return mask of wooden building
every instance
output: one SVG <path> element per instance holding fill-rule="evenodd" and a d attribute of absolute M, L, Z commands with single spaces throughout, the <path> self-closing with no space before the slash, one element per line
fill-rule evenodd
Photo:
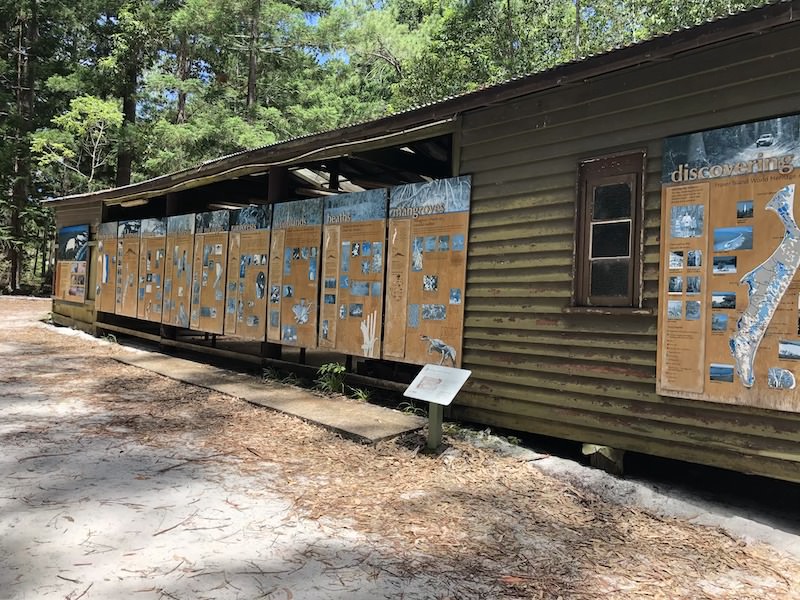
<path fill-rule="evenodd" d="M 129 186 L 54 200 L 58 228 L 89 223 L 93 241 L 100 223 L 169 216 L 381 188 L 470 175 L 471 189 L 461 365 L 474 372 L 453 406 L 454 418 L 800 482 L 800 401 L 794 392 L 780 410 L 753 402 L 724 402 L 657 393 L 659 310 L 664 308 L 666 265 L 661 244 L 669 233 L 662 228 L 662 176 L 666 138 L 800 113 L 800 0 L 769 5 L 392 116 L 228 156 L 182 171 Z M 54 321 L 86 329 L 127 331 L 169 344 L 190 344 L 206 348 L 196 334 L 96 310 L 97 246 L 91 246 L 85 302 L 54 301 Z M 615 197 L 608 220 L 591 212 L 592 190 L 607 184 L 612 195 L 622 181 L 631 193 Z M 215 346 L 254 359 L 281 354 L 273 345 L 229 343 L 221 336 Z M 628 235 L 627 253 L 599 247 L 602 227 L 615 225 Z M 374 363 L 372 372 L 391 378 L 392 371 Z"/>

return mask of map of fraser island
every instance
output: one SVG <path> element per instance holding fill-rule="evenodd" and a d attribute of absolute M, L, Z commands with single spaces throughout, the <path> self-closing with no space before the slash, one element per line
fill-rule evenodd
<path fill-rule="evenodd" d="M 747 285 L 748 305 L 737 322 L 737 331 L 730 341 L 730 349 L 735 360 L 737 373 L 743 385 L 749 388 L 753 386 L 755 379 L 753 367 L 756 353 L 776 310 L 795 275 L 800 264 L 800 231 L 794 218 L 794 195 L 795 187 L 792 183 L 779 190 L 767 204 L 766 209 L 775 212 L 780 219 L 785 229 L 783 240 L 767 260 L 742 277 L 741 282 Z M 793 375 L 788 371 L 782 371 L 781 377 L 791 376 L 791 385 L 781 387 L 794 387 Z M 778 373 L 770 373 L 775 378 Z"/>
<path fill-rule="evenodd" d="M 656 392 L 662 396 L 800 413 L 800 211 L 795 198 L 800 182 L 800 114 L 796 114 L 672 136 L 664 140 L 661 179 L 661 247 L 659 275 Z M 770 144 L 759 143 L 769 133 Z"/>

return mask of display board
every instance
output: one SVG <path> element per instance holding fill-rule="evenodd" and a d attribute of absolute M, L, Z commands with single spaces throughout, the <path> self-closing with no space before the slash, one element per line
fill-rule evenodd
<path fill-rule="evenodd" d="M 53 296 L 57 299 L 70 302 L 84 303 L 86 296 L 87 261 L 89 254 L 89 225 L 77 225 L 62 228 L 58 230 L 57 239 L 57 257 L 53 290 Z"/>
<path fill-rule="evenodd" d="M 383 358 L 419 364 L 436 363 L 454 367 L 460 366 L 463 335 L 463 302 L 466 272 L 467 238 L 469 223 L 471 181 L 469 176 L 400 186 L 390 190 L 389 215 L 389 250 L 387 268 L 386 315 L 383 340 Z"/>
<path fill-rule="evenodd" d="M 118 223 L 117 245 L 116 284 L 115 295 L 116 299 L 115 314 L 137 318 L 137 299 L 141 220 L 129 220 Z"/>
<path fill-rule="evenodd" d="M 115 309 L 116 270 L 117 252 L 117 222 L 100 223 L 97 233 L 97 254 L 96 259 L 97 263 L 95 289 L 95 307 L 97 311 L 113 313 Z"/>
<path fill-rule="evenodd" d="M 219 334 L 223 333 L 227 259 L 230 216 L 230 210 L 220 210 L 197 214 L 195 224 L 195 238 L 192 295 L 190 317 L 190 329 Z"/>
<path fill-rule="evenodd" d="M 796 171 L 800 154 L 800 116 L 792 116 L 673 137 L 665 140 L 663 165 L 661 259 L 657 391 L 664 395 L 798 412 L 800 403 L 796 382 L 800 371 L 800 280 L 797 275 L 800 253 L 796 183 L 800 182 L 800 172 Z"/>
<path fill-rule="evenodd" d="M 228 266 L 228 276 L 225 308 L 224 331 L 225 335 L 233 335 L 243 339 L 264 341 L 266 333 L 268 258 L 270 243 L 270 229 L 272 217 L 272 205 L 255 205 L 231 212 L 230 223 Z"/>
<path fill-rule="evenodd" d="M 166 219 L 151 218 L 141 220 L 138 286 L 138 298 L 137 315 L 139 319 L 157 322 L 161 322 L 162 318 L 163 290 L 166 244 Z"/>
<path fill-rule="evenodd" d="M 273 209 L 272 237 L 270 254 L 268 319 L 267 330 L 268 341 L 307 348 L 316 348 L 319 281 L 319 247 L 321 239 L 323 206 L 321 198 L 276 204 Z"/>
<path fill-rule="evenodd" d="M 334 350 L 341 353 L 374 358 L 380 358 L 382 325 L 387 203 L 387 190 L 372 190 L 325 198 L 322 255 L 322 299 L 320 307 L 319 347 Z"/>
<path fill-rule="evenodd" d="M 195 214 L 171 216 L 167 218 L 166 251 L 166 262 L 164 268 L 164 273 L 162 323 L 183 328 L 189 328 L 190 322 L 190 307 L 192 283 L 192 272 L 194 248 Z"/>

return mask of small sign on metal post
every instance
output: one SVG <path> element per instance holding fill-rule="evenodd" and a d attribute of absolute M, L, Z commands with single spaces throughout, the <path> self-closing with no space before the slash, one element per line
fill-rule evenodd
<path fill-rule="evenodd" d="M 430 364 L 424 366 L 416 377 L 404 392 L 405 397 L 429 402 L 429 429 L 427 445 L 428 449 L 435 450 L 441 444 L 443 407 L 449 405 L 463 386 L 471 374 L 471 371 L 467 370 Z"/>

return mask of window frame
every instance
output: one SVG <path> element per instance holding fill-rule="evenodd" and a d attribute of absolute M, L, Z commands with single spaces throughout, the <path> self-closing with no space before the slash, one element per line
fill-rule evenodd
<path fill-rule="evenodd" d="M 576 198 L 575 243 L 572 307 L 618 309 L 640 309 L 642 305 L 644 226 L 644 192 L 647 154 L 645 150 L 639 149 L 580 160 L 578 164 Z M 594 225 L 629 220 L 631 224 L 628 257 L 617 258 L 607 257 L 591 258 Z M 628 259 L 628 289 L 626 296 L 591 295 L 591 282 L 592 262 Z M 631 190 L 631 217 L 617 217 L 593 221 L 594 190 L 600 186 L 627 183 Z"/>

